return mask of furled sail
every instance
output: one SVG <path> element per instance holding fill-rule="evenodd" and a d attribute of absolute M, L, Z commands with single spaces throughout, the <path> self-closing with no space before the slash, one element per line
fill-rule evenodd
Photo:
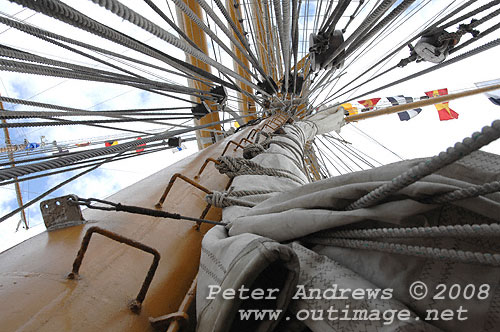
<path fill-rule="evenodd" d="M 219 170 L 234 178 L 229 192 L 210 194 L 206 200 L 223 208 L 223 220 L 228 226 L 216 226 L 208 232 L 203 241 L 197 291 L 198 331 L 274 331 L 439 331 L 443 330 L 472 331 L 477 326 L 498 326 L 500 318 L 495 313 L 499 291 L 487 285 L 496 285 L 500 280 L 500 258 L 498 245 L 488 237 L 497 233 L 500 216 L 500 194 L 491 188 L 485 197 L 470 193 L 489 186 L 484 181 L 498 184 L 500 177 L 500 156 L 476 151 L 452 163 L 454 150 L 447 150 L 437 171 L 416 181 L 411 181 L 375 204 L 359 208 L 345 209 L 360 198 L 381 187 L 401 181 L 401 174 L 416 173 L 439 158 L 410 160 L 310 183 L 300 162 L 306 144 L 325 123 L 306 121 L 283 126 L 285 134 L 267 134 L 269 139 L 262 146 L 261 153 L 248 160 L 243 158 L 220 158 Z M 442 299 L 436 295 L 441 287 L 464 287 L 474 288 L 474 300 L 446 296 Z M 427 297 L 418 300 L 411 296 L 411 284 L 417 281 L 434 288 Z M 447 310 L 454 313 L 455 321 L 431 318 Z M 277 315 L 260 319 L 252 316 L 252 309 Z M 455 150 L 474 150 L 470 141 L 464 140 L 464 145 L 456 144 Z M 499 135 L 497 121 L 492 131 L 486 130 L 476 136 Z M 467 321 L 456 326 L 456 321 L 465 317 Z M 366 295 L 374 289 L 376 295 Z"/>

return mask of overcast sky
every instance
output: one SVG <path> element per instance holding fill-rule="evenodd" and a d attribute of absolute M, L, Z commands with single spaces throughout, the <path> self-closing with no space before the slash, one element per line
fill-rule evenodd
<path fill-rule="evenodd" d="M 358 122 L 356 126 L 397 154 L 405 158 L 425 157 L 434 155 L 500 117 L 500 107 L 493 105 L 483 94 L 450 102 L 450 107 L 460 114 L 459 120 L 439 121 L 437 112 L 434 106 L 425 107 L 418 117 L 402 123 L 396 114 Z M 162 107 L 176 106 L 180 104 L 161 96 L 124 86 L 0 72 L 0 93 L 5 96 L 92 110 Z M 166 151 L 108 164 L 53 193 L 48 198 L 74 193 L 82 197 L 96 197 L 103 198 L 197 151 L 196 144 L 189 141 L 185 150 L 177 153 Z M 362 99 L 400 95 L 420 97 L 427 91 L 444 88 L 452 92 L 474 87 L 474 83 L 500 78 L 498 59 L 499 49 L 494 49 L 470 59 L 399 85 L 366 96 Z M 346 61 L 346 73 L 335 87 L 341 87 L 360 74 L 377 59 L 404 40 L 439 11 L 451 3 L 455 6 L 463 1 L 440 1 L 431 2 L 409 20 L 396 28 L 392 34 L 377 42 L 368 53 L 349 66 L 350 60 Z M 11 129 L 10 134 L 14 144 L 22 143 L 24 139 L 38 143 L 44 135 L 50 143 L 54 140 L 61 144 L 74 144 L 79 141 L 83 143 L 105 137 L 113 137 L 123 133 L 115 131 L 83 126 Z M 4 0 L 0 0 L 0 11 L 34 25 L 120 53 L 145 60 L 144 56 L 86 33 Z M 5 26 L 0 26 L 0 43 L 56 59 L 92 66 L 93 62 Z M 74 0 L 65 2 L 118 30 L 131 35 L 179 58 L 184 59 L 183 53 L 134 26 L 122 20 L 89 1 Z M 32 230 L 14 232 L 20 216 L 15 216 L 0 224 L 0 252 L 28 236 L 44 230 L 37 203 L 26 211 Z M 342 130 L 341 135 L 359 149 L 385 164 L 399 160 L 396 156 L 364 136 L 347 124 Z M 21 183 L 21 189 L 25 203 L 76 172 Z M 366 91 L 431 66 L 427 63 L 413 63 L 404 68 L 399 68 L 380 79 L 359 89 L 356 94 Z M 0 186 L 0 215 L 5 215 L 17 206 L 14 186 Z M 120 1 L 135 9 L 167 30 L 173 33 L 154 12 L 141 1 Z M 232 69 L 231 59 L 217 51 L 218 61 Z M 500 142 L 494 142 L 482 150 L 500 154 Z M 500 37 L 498 32 L 479 40 L 475 47 Z M 391 66 L 410 54 L 405 48 L 387 66 Z M 183 80 L 173 75 L 151 71 L 167 79 L 186 84 Z M 148 130 L 161 128 L 150 124 L 134 124 L 135 129 Z M 26 110 L 33 109 L 4 103 L 5 109 Z M 351 33 L 362 20 L 358 20 L 350 26 L 347 33 Z M 499 23 L 497 19 L 479 28 L 481 32 L 494 23 Z M 373 8 L 368 5 L 359 17 L 366 15 Z M 324 89 L 319 101 L 325 98 L 330 89 Z M 308 9 L 310 14 L 314 13 L 316 7 L 312 4 Z M 488 1 L 478 1 L 474 8 L 478 7 Z M 167 11 L 163 1 L 157 4 Z M 339 25 L 344 25 L 348 18 L 343 18 Z M 218 36 L 227 41 L 218 30 Z M 348 95 L 335 101 L 344 101 Z M 237 108 L 236 103 L 230 102 L 231 106 Z M 154 75 L 144 75 L 158 80 Z M 425 1 L 417 1 L 416 6 Z M 154 64 L 163 65 L 158 60 Z"/>

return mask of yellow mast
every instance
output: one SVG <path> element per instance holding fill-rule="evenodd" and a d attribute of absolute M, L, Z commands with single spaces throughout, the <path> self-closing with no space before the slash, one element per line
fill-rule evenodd
<path fill-rule="evenodd" d="M 240 5 L 238 0 L 226 0 L 226 7 L 240 34 L 244 35 L 243 27 L 238 18 L 242 16 Z M 239 105 L 239 110 L 244 116 L 256 112 L 254 101 L 246 95 L 238 91 Z M 247 68 L 249 68 L 249 62 L 247 58 L 235 45 L 231 44 L 232 50 Z M 233 65 L 238 74 L 250 81 L 252 80 L 250 74 L 235 61 L 233 59 Z M 238 81 L 237 84 L 240 88 L 250 94 L 254 93 L 253 89 L 243 82 Z M 236 33 L 231 30 L 234 38 L 243 46 L 243 44 L 239 40 Z M 256 118 L 254 117 L 249 117 L 244 119 L 245 123 Z"/>
<path fill-rule="evenodd" d="M 176 11 L 179 22 L 179 25 L 186 35 L 190 39 L 197 45 L 202 52 L 208 55 L 208 46 L 205 32 L 176 6 Z M 211 102 L 207 100 L 206 104 L 212 111 L 211 113 L 206 115 L 200 119 L 194 121 L 197 126 L 220 121 L 215 105 Z M 196 131 L 197 135 L 198 145 L 199 149 L 203 149 L 213 144 L 212 139 L 213 135 L 210 131 L 204 130 Z M 208 72 L 211 72 L 211 67 L 204 62 L 190 55 L 186 55 L 188 62 L 195 66 Z M 203 19 L 202 11 L 200 5 L 194 0 L 181 0 L 201 19 Z M 195 80 L 188 80 L 189 86 L 201 90 L 209 92 L 210 87 Z M 222 129 L 219 124 L 206 128 L 209 130 L 221 131 Z M 191 97 L 192 100 L 198 103 L 202 101 L 197 97 Z"/>
<path fill-rule="evenodd" d="M 9 162 L 11 163 L 11 167 L 15 166 L 14 162 L 15 162 L 12 149 L 10 149 L 11 145 L 10 135 L 7 127 L 3 128 L 6 146 Z M 17 202 L 19 207 L 23 206 L 23 202 L 22 195 L 19 184 L 20 183 L 16 182 L 14 184 L 16 195 Z M 27 230 L 29 227 L 27 222 L 25 212 L 23 208 L 20 213 L 21 218 L 20 222 L 24 223 Z M 3 104 L 0 100 L 0 110 L 4 110 Z M 3 125 L 7 122 L 4 118 L 1 121 Z M 17 177 L 13 180 L 17 181 Z M 19 227 L 19 223 L 17 227 Z"/>

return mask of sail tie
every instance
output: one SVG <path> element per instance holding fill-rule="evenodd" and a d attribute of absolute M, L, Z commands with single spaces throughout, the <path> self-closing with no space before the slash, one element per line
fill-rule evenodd
<path fill-rule="evenodd" d="M 272 135 L 268 133 L 260 131 L 257 134 L 255 142 L 244 147 L 243 152 L 243 157 L 246 159 L 251 159 L 268 149 L 272 141 L 271 139 Z M 262 143 L 258 143 L 261 135 L 266 137 L 264 141 Z"/>
<path fill-rule="evenodd" d="M 205 201 L 215 207 L 224 208 L 235 205 L 249 207 L 253 207 L 257 204 L 254 203 L 235 198 L 236 197 L 241 197 L 255 195 L 260 195 L 273 193 L 276 191 L 270 190 L 250 190 L 234 191 L 234 187 L 231 187 L 228 191 L 224 192 L 213 191 L 212 193 L 205 196 Z"/>
<path fill-rule="evenodd" d="M 247 160 L 243 158 L 239 158 L 227 156 L 222 156 L 217 159 L 219 163 L 215 165 L 216 169 L 222 174 L 226 174 L 231 178 L 241 175 L 264 175 L 287 178 L 299 184 L 304 184 L 302 180 L 297 177 L 294 173 L 288 170 L 282 169 L 272 168 L 268 168 L 261 166 L 253 161 Z"/>

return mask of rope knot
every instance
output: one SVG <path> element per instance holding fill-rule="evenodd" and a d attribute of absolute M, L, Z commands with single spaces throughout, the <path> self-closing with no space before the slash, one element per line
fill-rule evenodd
<path fill-rule="evenodd" d="M 237 158 L 229 156 L 222 156 L 217 159 L 219 163 L 220 164 L 215 164 L 216 169 L 222 174 L 227 174 L 228 176 L 232 176 L 230 174 L 238 173 L 242 168 L 245 164 L 244 163 L 245 159 L 241 158 Z"/>
<path fill-rule="evenodd" d="M 255 143 L 251 144 L 248 145 L 243 148 L 243 157 L 246 159 L 251 159 L 263 152 L 268 148 L 271 143 L 271 134 L 264 132 L 260 131 L 259 133 L 258 131 L 256 138 Z M 261 135 L 265 137 L 266 138 L 262 143 L 258 143 L 260 139 Z"/>
<path fill-rule="evenodd" d="M 258 144 L 250 144 L 244 147 L 243 152 L 243 157 L 246 159 L 251 159 L 255 157 L 261 153 L 265 151 L 265 149 L 263 145 L 256 143 Z"/>
<path fill-rule="evenodd" d="M 205 196 L 205 201 L 215 207 L 224 208 L 235 205 L 239 206 L 250 207 L 256 206 L 254 203 L 249 202 L 235 198 L 233 197 L 235 196 L 237 197 L 246 192 L 233 192 L 234 188 L 235 187 L 231 187 L 227 192 L 221 192 L 215 191 Z"/>
<path fill-rule="evenodd" d="M 229 206 L 227 203 L 226 199 L 228 195 L 228 192 L 222 192 L 214 191 L 210 194 L 205 195 L 205 201 L 215 207 L 222 208 Z"/>

